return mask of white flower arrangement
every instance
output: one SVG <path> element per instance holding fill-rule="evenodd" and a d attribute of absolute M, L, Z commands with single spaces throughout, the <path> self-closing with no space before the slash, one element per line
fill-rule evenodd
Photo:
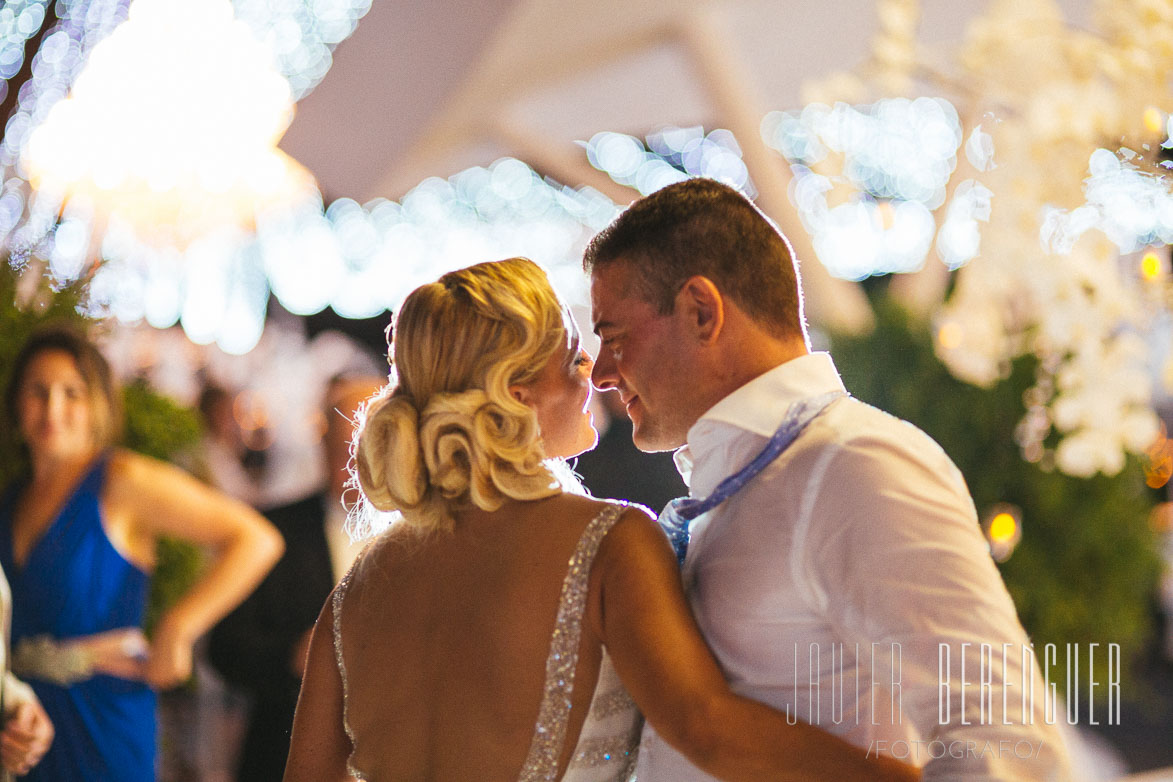
<path fill-rule="evenodd" d="M 1169 109 L 1173 107 L 1167 76 L 1173 69 L 1173 4 L 1151 0 L 1099 0 L 1094 32 L 1072 28 L 1052 0 L 997 0 L 970 27 L 951 74 L 927 66 L 911 32 L 919 15 L 918 0 L 878 0 L 881 31 L 870 63 L 857 74 L 834 74 L 809 87 L 810 98 L 850 100 L 944 89 L 951 95 L 968 138 L 947 203 L 935 210 L 938 259 L 957 272 L 952 292 L 933 314 L 938 355 L 956 377 L 986 387 L 1006 377 L 1015 358 L 1031 353 L 1039 358 L 1038 383 L 1023 400 L 1027 410 L 1017 430 L 1024 457 L 1074 476 L 1119 473 L 1129 453 L 1142 454 L 1159 435 L 1159 420 L 1151 404 L 1161 373 L 1151 372 L 1148 336 L 1168 305 L 1168 261 L 1152 254 L 1141 263 L 1145 245 L 1173 243 L 1173 201 L 1167 181 L 1154 172 L 1157 148 L 1170 136 Z M 1173 380 L 1173 365 L 1163 375 Z"/>

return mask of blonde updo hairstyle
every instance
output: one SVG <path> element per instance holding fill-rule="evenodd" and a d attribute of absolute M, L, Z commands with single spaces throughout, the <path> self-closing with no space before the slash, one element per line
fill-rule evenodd
<path fill-rule="evenodd" d="M 535 412 L 510 394 L 510 386 L 532 382 L 558 350 L 569 350 L 567 314 L 540 266 L 522 257 L 502 261 L 483 263 L 443 275 L 438 281 L 419 287 L 406 298 L 395 320 L 391 342 L 392 383 L 372 399 L 358 417 L 353 470 L 366 501 L 380 511 L 399 511 L 404 523 L 424 532 L 452 529 L 454 510 L 473 507 L 493 511 L 509 499 L 533 501 L 562 491 L 554 470 L 546 464 Z"/>

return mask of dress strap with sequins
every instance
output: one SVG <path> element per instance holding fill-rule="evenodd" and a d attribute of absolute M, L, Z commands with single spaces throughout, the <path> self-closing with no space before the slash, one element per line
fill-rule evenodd
<path fill-rule="evenodd" d="M 609 503 L 586 527 L 570 559 L 562 587 L 556 621 L 546 665 L 546 680 L 537 723 L 528 755 L 519 782 L 554 782 L 565 739 L 580 645 L 582 620 L 586 609 L 590 570 L 602 540 L 623 513 L 625 505 Z M 627 780 L 633 771 L 641 721 L 638 711 L 623 687 L 604 649 L 592 703 L 562 782 L 609 782 Z"/>
<path fill-rule="evenodd" d="M 335 655 L 343 690 L 342 711 L 342 720 L 344 729 L 353 747 L 357 746 L 356 739 L 348 720 L 347 711 L 349 700 L 349 683 L 343 653 L 342 630 L 342 605 L 352 577 L 364 557 L 360 555 L 338 584 L 333 594 L 332 602 L 333 634 Z M 347 758 L 347 770 L 350 775 L 361 782 L 365 782 L 366 777 L 352 765 L 353 752 Z"/>

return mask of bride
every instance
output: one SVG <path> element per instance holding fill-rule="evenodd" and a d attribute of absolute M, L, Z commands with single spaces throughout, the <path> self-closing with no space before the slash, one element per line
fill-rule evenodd
<path fill-rule="evenodd" d="M 655 521 L 641 508 L 582 496 L 560 460 L 593 448 L 597 439 L 589 411 L 591 358 L 580 348 L 579 332 L 538 265 L 517 257 L 453 272 L 412 292 L 398 313 L 392 345 L 393 383 L 371 401 L 361 419 L 355 450 L 357 481 L 369 505 L 403 514 L 370 545 L 324 607 L 313 635 L 294 726 L 285 782 L 384 781 L 627 780 L 634 765 L 642 713 L 664 738 L 710 774 L 732 780 L 917 779 L 917 772 L 890 759 L 876 759 L 836 737 L 730 692 L 687 607 L 673 551 Z"/>

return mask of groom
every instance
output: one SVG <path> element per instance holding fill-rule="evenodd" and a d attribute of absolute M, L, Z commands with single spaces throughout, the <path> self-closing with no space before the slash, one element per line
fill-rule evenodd
<path fill-rule="evenodd" d="M 867 748 L 923 767 L 924 780 L 1069 780 L 1061 736 L 1044 718 L 1043 685 L 1030 662 L 1028 640 L 986 547 L 964 479 L 939 446 L 910 425 L 846 395 L 830 355 L 809 350 L 795 265 L 787 239 L 744 196 L 709 179 L 675 183 L 635 203 L 592 241 L 583 260 L 590 277 L 594 328 L 603 343 L 592 376 L 597 389 L 617 391 L 634 425 L 633 440 L 644 452 L 676 449 L 675 460 L 694 500 L 676 504 L 667 527 L 682 560 L 683 575 L 695 617 L 734 689 Z M 637 774 L 641 782 L 684 782 L 710 779 L 660 738 L 645 726 Z"/>

